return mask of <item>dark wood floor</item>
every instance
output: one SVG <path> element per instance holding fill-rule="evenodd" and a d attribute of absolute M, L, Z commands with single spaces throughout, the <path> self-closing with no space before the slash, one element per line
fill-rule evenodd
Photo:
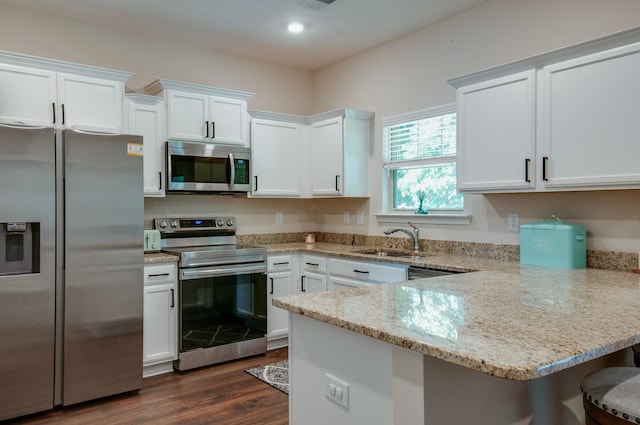
<path fill-rule="evenodd" d="M 272 425 L 288 425 L 288 396 L 280 391 L 244 372 L 245 369 L 287 359 L 289 352 L 285 349 L 269 351 L 265 356 L 259 356 L 194 370 L 182 374 L 172 373 L 144 379 L 143 388 L 136 394 L 121 395 L 32 415 L 8 422 L 12 424 L 53 424 L 76 425 L 100 424 L 119 425 L 142 424 L 196 424 L 239 425 L 249 424 Z"/>

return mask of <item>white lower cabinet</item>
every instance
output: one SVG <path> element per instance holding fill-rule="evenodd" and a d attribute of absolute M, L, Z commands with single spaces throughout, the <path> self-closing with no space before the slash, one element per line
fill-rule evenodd
<path fill-rule="evenodd" d="M 303 293 L 323 292 L 327 290 L 326 263 L 326 257 L 314 255 L 302 255 L 301 258 L 301 276 L 300 276 L 298 292 Z"/>
<path fill-rule="evenodd" d="M 145 264 L 144 271 L 143 358 L 143 376 L 146 377 L 173 371 L 173 361 L 177 359 L 177 312 L 178 308 L 177 289 L 177 272 L 175 263 Z"/>
<path fill-rule="evenodd" d="M 292 295 L 343 289 L 377 284 L 406 281 L 408 266 L 402 264 L 371 262 L 329 257 L 323 255 L 307 254 L 270 254 L 267 260 L 267 291 L 268 297 L 267 330 L 268 350 L 288 346 L 289 328 L 289 312 L 271 305 L 274 298 Z"/>
<path fill-rule="evenodd" d="M 334 290 L 377 284 L 407 281 L 408 266 L 400 264 L 371 262 L 333 258 L 329 258 L 328 262 L 329 282 L 328 290 Z"/>
<path fill-rule="evenodd" d="M 288 345 L 289 321 L 289 315 L 287 310 L 281 309 L 272 305 L 272 300 L 275 298 L 294 294 L 295 281 L 297 280 L 297 255 L 288 254 L 286 255 L 269 255 L 267 261 L 267 341 L 268 349 L 280 348 Z"/>

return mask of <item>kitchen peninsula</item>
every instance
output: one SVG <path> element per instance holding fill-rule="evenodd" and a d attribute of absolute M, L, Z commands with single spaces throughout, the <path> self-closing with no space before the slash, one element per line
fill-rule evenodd
<path fill-rule="evenodd" d="M 438 424 L 576 425 L 584 422 L 579 384 L 586 373 L 605 366 L 629 362 L 626 348 L 640 341 L 640 275 L 629 272 L 592 269 L 563 270 L 513 264 L 513 269 L 491 270 L 340 291 L 290 296 L 274 300 L 274 305 L 290 311 L 290 424 Z"/>

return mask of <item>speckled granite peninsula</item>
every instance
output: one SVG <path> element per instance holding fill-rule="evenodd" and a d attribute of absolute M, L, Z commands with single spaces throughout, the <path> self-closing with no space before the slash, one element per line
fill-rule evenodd
<path fill-rule="evenodd" d="M 331 292 L 299 295 L 274 299 L 274 305 L 290 311 L 291 424 L 337 423 L 450 424 L 469 423 L 468 411 L 483 411 L 471 421 L 477 425 L 584 424 L 579 384 L 587 373 L 605 366 L 629 363 L 628 347 L 640 341 L 640 275 L 627 271 L 593 269 L 565 270 L 522 265 L 512 259 L 475 257 L 436 253 L 392 261 L 467 272 L 462 274 Z M 268 245 L 269 253 L 312 252 L 370 261 L 390 261 L 384 258 L 356 253 L 363 247 L 322 243 L 313 245 L 289 244 Z M 330 376 L 348 383 L 349 411 L 334 411 L 333 403 L 324 397 Z"/>
<path fill-rule="evenodd" d="M 591 269 L 573 270 L 559 270 L 528 266 L 517 266 L 522 269 L 517 273 L 486 271 L 341 291 L 286 297 L 274 300 L 275 305 L 295 313 L 494 376 L 515 380 L 528 380 L 538 378 L 626 348 L 640 341 L 640 274 Z"/>

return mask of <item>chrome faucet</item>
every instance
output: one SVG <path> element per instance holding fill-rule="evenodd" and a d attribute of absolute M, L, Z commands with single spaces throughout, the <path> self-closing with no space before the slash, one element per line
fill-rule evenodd
<path fill-rule="evenodd" d="M 420 232 L 418 228 L 410 222 L 407 223 L 414 229 L 412 230 L 402 227 L 396 227 L 390 228 L 384 231 L 384 234 L 389 235 L 396 232 L 400 231 L 405 233 L 411 237 L 413 241 L 413 252 L 419 252 L 419 240 Z"/>

